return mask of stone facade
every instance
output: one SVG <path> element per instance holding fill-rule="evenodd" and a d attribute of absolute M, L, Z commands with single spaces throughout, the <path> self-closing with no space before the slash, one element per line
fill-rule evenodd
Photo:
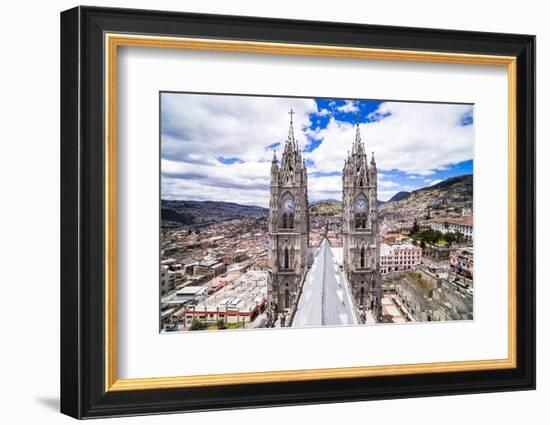
<path fill-rule="evenodd" d="M 271 170 L 269 217 L 268 279 L 268 322 L 272 325 L 277 319 L 282 327 L 288 324 L 297 303 L 301 285 L 307 269 L 307 253 L 309 242 L 309 218 L 307 186 L 307 169 L 294 136 L 292 116 L 292 110 L 289 133 L 285 145 L 280 164 L 275 153 L 272 161 Z"/>
<path fill-rule="evenodd" d="M 364 145 L 357 125 L 355 139 L 351 151 L 345 161 L 342 178 L 343 184 L 343 211 L 342 223 L 343 245 L 343 266 L 358 310 L 363 322 L 367 313 L 371 313 L 375 321 L 379 321 L 380 313 L 381 287 L 380 260 L 380 248 L 378 240 L 377 205 L 377 171 L 373 152 L 369 166 Z"/>
<path fill-rule="evenodd" d="M 417 272 L 407 272 L 399 281 L 395 286 L 395 293 L 400 303 L 410 315 L 409 319 L 415 321 L 438 321 L 461 320 L 473 320 L 473 296 L 466 294 L 462 295 L 452 288 L 445 278 L 443 279 L 423 268 L 419 268 Z"/>

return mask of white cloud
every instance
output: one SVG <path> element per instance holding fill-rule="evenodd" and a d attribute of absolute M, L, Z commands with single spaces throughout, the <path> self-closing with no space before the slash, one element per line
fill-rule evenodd
<path fill-rule="evenodd" d="M 186 179 L 175 179 L 162 177 L 162 181 L 163 199 L 176 199 L 197 200 L 202 201 L 209 200 L 233 202 L 245 205 L 255 205 L 264 207 L 268 207 L 269 201 L 269 191 L 264 189 L 246 189 L 205 185 L 200 180 Z"/>
<path fill-rule="evenodd" d="M 406 172 L 424 176 L 433 174 L 436 169 L 442 169 L 450 165 L 473 158 L 473 126 L 461 126 L 461 119 L 472 111 L 472 105 L 458 105 L 384 102 L 375 113 L 385 117 L 377 121 L 360 124 L 361 135 L 368 152 L 374 151 L 378 168 L 387 170 L 396 169 Z M 315 170 L 325 172 L 341 171 L 346 152 L 351 148 L 355 135 L 354 125 L 331 118 L 326 128 L 316 132 L 314 137 L 322 141 L 321 145 L 308 156 L 315 164 Z"/>
<path fill-rule="evenodd" d="M 345 113 L 354 113 L 359 111 L 359 107 L 357 106 L 356 102 L 346 100 L 344 104 L 336 108 L 339 111 Z"/>
<path fill-rule="evenodd" d="M 325 108 L 324 108 L 320 110 L 318 114 L 320 116 L 325 116 L 330 114 L 329 110 Z"/>
<path fill-rule="evenodd" d="M 342 197 L 342 176 L 321 176 L 316 178 L 310 177 L 308 179 L 308 196 L 310 201 L 326 199 L 333 199 L 340 200 Z"/>
<path fill-rule="evenodd" d="M 212 199 L 267 206 L 269 195 L 268 191 L 272 151 L 268 146 L 278 143 L 279 157 L 288 133 L 290 107 L 296 112 L 293 116 L 295 136 L 301 145 L 306 145 L 306 133 L 310 128 L 309 114 L 317 111 L 316 102 L 311 99 L 276 98 L 241 96 L 223 96 L 164 93 L 162 97 L 162 129 L 161 142 L 162 164 L 162 197 L 172 199 Z M 244 163 L 225 164 L 218 161 L 220 157 L 226 159 L 237 158 Z"/>
<path fill-rule="evenodd" d="M 317 111 L 316 102 L 311 99 L 277 98 L 240 96 L 200 95 L 171 93 L 164 93 L 162 97 L 162 156 L 175 161 L 197 163 L 213 163 L 218 157 L 231 158 L 239 158 L 245 161 L 255 161 L 271 158 L 272 152 L 265 147 L 276 143 L 283 144 L 288 132 L 290 107 L 294 110 L 294 128 L 296 137 L 304 146 L 306 139 L 302 129 L 310 127 L 309 113 Z"/>
<path fill-rule="evenodd" d="M 354 125 L 331 117 L 325 129 L 311 129 L 309 114 L 313 113 L 323 116 L 330 116 L 328 109 L 318 110 L 314 99 L 275 98 L 240 96 L 222 96 L 179 94 L 162 94 L 162 198 L 230 201 L 244 204 L 268 206 L 270 162 L 273 154 L 267 147 L 276 143 L 279 157 L 288 133 L 290 107 L 294 109 L 294 132 L 302 147 L 310 137 L 321 142 L 318 148 L 303 155 L 315 164 L 307 168 L 310 173 L 308 190 L 310 200 L 341 199 L 341 176 L 316 176 L 315 172 L 341 172 L 347 150 L 351 149 L 355 134 Z M 473 155 L 473 126 L 460 126 L 460 119 L 472 110 L 471 106 L 433 104 L 383 103 L 375 113 L 381 120 L 359 125 L 368 153 L 374 150 L 379 170 L 397 169 L 409 174 L 410 178 L 424 179 L 427 183 L 434 184 L 429 176 L 453 163 L 471 159 Z M 379 199 L 386 200 L 400 190 L 409 190 L 392 179 L 392 173 L 379 172 Z M 358 106 L 350 100 L 338 108 L 345 112 L 354 111 Z M 219 158 L 237 158 L 242 161 L 226 164 L 219 162 Z"/>
<path fill-rule="evenodd" d="M 379 178 L 378 181 L 378 186 L 383 188 L 387 188 L 398 187 L 401 186 L 397 183 L 396 182 L 383 180 Z"/>

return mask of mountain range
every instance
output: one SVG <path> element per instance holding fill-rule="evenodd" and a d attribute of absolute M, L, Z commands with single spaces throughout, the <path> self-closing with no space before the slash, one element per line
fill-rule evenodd
<path fill-rule="evenodd" d="M 183 225 L 200 224 L 210 222 L 223 221 L 228 219 L 252 217 L 257 218 L 268 216 L 269 210 L 264 207 L 243 205 L 231 202 L 211 201 L 179 200 L 163 200 L 161 202 L 161 220 L 167 222 L 175 222 Z"/>
<path fill-rule="evenodd" d="M 473 186 L 473 174 L 468 174 L 452 177 L 427 187 L 421 188 L 411 192 L 401 191 L 397 193 L 391 198 L 386 202 L 396 202 L 408 199 L 412 194 L 413 194 L 436 189 L 440 191 L 444 191 L 452 187 L 457 186 L 463 186 L 466 188 Z"/>
<path fill-rule="evenodd" d="M 179 200 L 163 200 L 161 202 L 161 218 L 163 222 L 169 222 L 181 225 L 197 225 L 237 218 L 266 218 L 270 211 L 264 207 L 244 205 L 230 202 L 214 201 Z M 433 185 L 410 192 L 402 191 L 397 193 L 387 202 L 378 201 L 383 210 L 390 210 L 394 208 L 421 198 L 426 205 L 431 205 L 442 199 L 449 199 L 461 203 L 471 203 L 473 191 L 473 176 L 469 174 L 450 178 Z M 334 214 L 341 210 L 341 201 L 333 199 L 326 199 L 310 203 L 310 212 L 314 215 L 328 212 Z"/>

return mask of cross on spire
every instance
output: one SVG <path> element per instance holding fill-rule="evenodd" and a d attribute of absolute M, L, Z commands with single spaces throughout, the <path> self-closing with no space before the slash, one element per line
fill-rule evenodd
<path fill-rule="evenodd" d="M 290 121 L 292 125 L 293 122 L 293 116 L 295 113 L 291 107 L 290 112 L 287 113 L 290 115 Z"/>
<path fill-rule="evenodd" d="M 293 123 L 293 116 L 295 113 L 293 109 L 291 107 L 290 112 L 287 113 L 290 115 L 290 120 L 289 133 L 287 141 L 287 144 L 290 144 L 291 147 L 294 151 L 296 148 L 296 143 L 294 138 Z"/>

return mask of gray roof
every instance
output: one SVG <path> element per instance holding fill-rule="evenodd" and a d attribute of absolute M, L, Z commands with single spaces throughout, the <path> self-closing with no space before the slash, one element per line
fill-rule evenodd
<path fill-rule="evenodd" d="M 318 251 L 313 264 L 307 275 L 292 324 L 293 327 L 358 324 L 348 286 L 336 262 L 328 241 L 324 238 Z"/>

